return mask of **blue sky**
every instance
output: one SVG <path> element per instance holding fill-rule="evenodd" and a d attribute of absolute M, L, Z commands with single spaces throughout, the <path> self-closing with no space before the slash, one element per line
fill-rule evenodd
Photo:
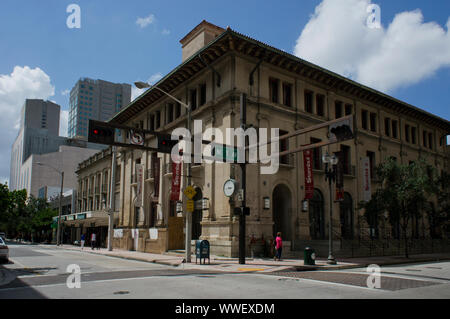
<path fill-rule="evenodd" d="M 130 84 L 138 80 L 147 80 L 154 74 L 166 75 L 181 62 L 181 46 L 178 40 L 204 19 L 225 28 L 229 26 L 233 29 L 276 47 L 292 53 L 301 34 L 321 0 L 273 1 L 179 1 L 133 0 L 129 1 L 107 0 L 51 0 L 33 1 L 1 0 L 0 5 L 0 79 L 10 78 L 15 66 L 38 68 L 49 77 L 51 87 L 45 94 L 62 106 L 62 110 L 67 110 L 69 97 L 62 92 L 70 90 L 80 77 L 86 77 Z M 450 65 L 443 62 L 435 70 L 413 83 L 400 84 L 387 93 L 446 119 L 450 119 Z M 416 0 L 372 1 L 381 7 L 381 24 L 387 28 L 398 13 L 420 9 L 425 23 L 434 22 L 447 33 L 447 24 L 450 15 L 450 0 L 420 1 Z M 69 29 L 66 25 L 66 7 L 73 2 L 81 7 L 81 29 Z M 3 153 L 8 153 L 5 159 L 0 158 L 0 166 L 7 166 L 5 170 L 0 171 L 0 179 L 9 176 L 9 153 L 13 139 L 0 144 Z M 138 18 L 145 18 L 153 15 L 152 23 L 143 28 L 136 23 Z M 0 107 L 2 96 L 2 87 L 0 81 Z M 21 104 L 7 106 L 20 109 Z"/>

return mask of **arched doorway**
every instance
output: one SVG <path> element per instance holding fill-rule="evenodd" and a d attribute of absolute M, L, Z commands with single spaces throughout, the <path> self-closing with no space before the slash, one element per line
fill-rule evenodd
<path fill-rule="evenodd" d="M 200 238 L 201 234 L 201 227 L 202 215 L 201 202 L 203 197 L 202 192 L 202 190 L 198 187 L 195 188 L 196 193 L 194 197 L 193 198 L 195 206 L 195 209 L 193 213 L 192 220 L 192 238 L 193 240 L 197 240 Z"/>
<path fill-rule="evenodd" d="M 353 229 L 353 204 L 351 195 L 345 191 L 344 195 L 344 199 L 340 204 L 340 215 L 341 233 L 341 237 L 344 239 L 353 239 L 354 232 Z"/>
<path fill-rule="evenodd" d="M 281 232 L 283 240 L 290 241 L 292 240 L 292 235 L 291 204 L 291 198 L 292 200 L 291 192 L 287 186 L 282 184 L 278 184 L 275 188 L 272 195 L 273 209 L 273 222 L 274 220 L 273 232 L 274 238 L 277 232 Z"/>
<path fill-rule="evenodd" d="M 311 239 L 316 240 L 325 239 L 324 203 L 324 199 L 322 193 L 318 189 L 314 189 L 313 197 L 310 201 L 309 206 L 309 213 L 310 235 Z"/>

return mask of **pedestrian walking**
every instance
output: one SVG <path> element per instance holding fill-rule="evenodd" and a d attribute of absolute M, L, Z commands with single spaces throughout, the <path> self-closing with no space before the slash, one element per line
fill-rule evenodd
<path fill-rule="evenodd" d="M 91 247 L 93 251 L 96 246 L 96 235 L 97 234 L 93 233 L 91 235 Z"/>
<path fill-rule="evenodd" d="M 274 260 L 276 260 L 281 261 L 282 247 L 282 243 L 281 232 L 278 232 L 275 241 L 276 254 L 274 258 Z"/>
<path fill-rule="evenodd" d="M 85 234 L 82 234 L 81 237 L 81 250 L 83 250 L 85 242 Z"/>

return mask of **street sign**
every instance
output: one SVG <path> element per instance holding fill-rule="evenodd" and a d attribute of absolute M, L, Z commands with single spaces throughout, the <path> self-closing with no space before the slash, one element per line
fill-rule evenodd
<path fill-rule="evenodd" d="M 215 159 L 219 161 L 226 162 L 237 162 L 238 160 L 238 149 L 237 147 L 233 147 L 221 144 L 212 143 L 212 154 Z"/>
<path fill-rule="evenodd" d="M 134 145 L 139 145 L 143 146 L 144 144 L 144 134 L 139 132 L 133 131 L 135 130 L 130 130 L 130 143 Z"/>
<path fill-rule="evenodd" d="M 187 201 L 186 206 L 187 212 L 193 212 L 194 210 L 194 200 L 190 199 L 188 200 Z"/>
<path fill-rule="evenodd" d="M 187 186 L 183 192 L 186 196 L 188 199 L 192 199 L 196 194 L 197 193 L 194 188 L 193 186 Z"/>

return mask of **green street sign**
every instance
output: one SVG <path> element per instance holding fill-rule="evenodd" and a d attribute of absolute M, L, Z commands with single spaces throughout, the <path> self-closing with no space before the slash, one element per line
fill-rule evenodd
<path fill-rule="evenodd" d="M 220 144 L 214 144 L 213 142 L 212 150 L 212 154 L 215 159 L 219 161 L 228 162 L 237 162 L 238 160 L 238 151 L 237 147 L 233 147 Z"/>

